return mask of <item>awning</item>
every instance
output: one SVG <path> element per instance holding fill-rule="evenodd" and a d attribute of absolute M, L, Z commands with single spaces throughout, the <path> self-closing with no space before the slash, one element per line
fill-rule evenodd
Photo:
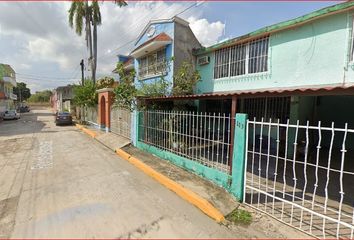
<path fill-rule="evenodd" d="M 140 97 L 141 100 L 161 101 L 178 100 L 188 100 L 211 99 L 228 99 L 234 96 L 243 97 L 243 98 L 258 97 L 295 96 L 314 96 L 337 95 L 354 95 L 354 84 L 348 85 L 338 84 L 336 85 L 328 85 L 306 86 L 295 88 L 279 88 L 265 89 L 249 90 L 245 90 L 225 92 L 220 92 L 200 94 L 189 95 L 175 96 L 153 97 Z"/>
<path fill-rule="evenodd" d="M 146 55 L 159 49 L 167 45 L 172 43 L 172 39 L 165 33 L 164 32 L 159 34 L 153 38 L 147 41 L 132 51 L 130 55 L 135 58 L 138 58 L 142 56 Z"/>

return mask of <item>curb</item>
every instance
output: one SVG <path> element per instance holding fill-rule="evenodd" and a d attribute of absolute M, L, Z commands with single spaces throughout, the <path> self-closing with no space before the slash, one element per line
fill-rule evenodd
<path fill-rule="evenodd" d="M 153 169 L 138 159 L 132 156 L 126 152 L 121 149 L 116 149 L 116 154 L 129 162 L 141 170 L 146 174 L 154 179 L 178 195 L 198 208 L 211 218 L 218 222 L 224 221 L 225 219 L 222 213 L 206 200 L 187 188 L 185 188 L 181 185 Z"/>
<path fill-rule="evenodd" d="M 76 127 L 92 137 L 92 138 L 96 138 L 96 137 L 98 134 L 90 130 L 79 124 L 75 124 Z"/>
<path fill-rule="evenodd" d="M 146 174 L 160 183 L 169 189 L 174 192 L 182 198 L 192 204 L 198 208 L 207 215 L 213 219 L 217 222 L 223 222 L 225 219 L 222 213 L 206 200 L 195 193 L 162 174 L 156 171 L 138 159 L 132 156 L 128 153 L 121 149 L 116 149 L 115 152 L 117 155 L 126 160 L 142 171 Z M 90 130 L 79 124 L 75 124 L 76 127 L 92 137 L 92 138 L 96 138 L 98 134 Z"/>

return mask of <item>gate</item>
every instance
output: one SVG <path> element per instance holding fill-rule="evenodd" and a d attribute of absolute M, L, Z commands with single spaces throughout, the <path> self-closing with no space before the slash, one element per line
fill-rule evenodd
<path fill-rule="evenodd" d="M 304 125 L 300 125 L 298 120 L 295 124 L 290 124 L 289 119 L 285 125 L 278 122 L 274 123 L 271 119 L 267 121 L 247 120 L 247 145 L 244 202 L 252 207 L 264 212 L 285 223 L 310 234 L 316 237 L 325 238 L 353 238 L 354 226 L 354 130 L 348 128 L 347 123 L 343 128 L 339 128 L 333 123 L 325 127 L 319 121 L 317 126 L 310 126 L 309 122 Z"/>
<path fill-rule="evenodd" d="M 129 139 L 131 139 L 131 113 L 129 110 L 117 107 L 111 107 L 111 112 L 110 117 L 111 117 L 110 121 L 111 127 L 111 132 L 120 135 Z"/>

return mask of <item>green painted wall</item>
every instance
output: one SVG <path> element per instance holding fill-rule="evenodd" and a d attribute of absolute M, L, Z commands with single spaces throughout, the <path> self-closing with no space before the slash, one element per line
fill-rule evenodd
<path fill-rule="evenodd" d="M 208 167 L 196 162 L 180 156 L 172 153 L 152 146 L 139 141 L 137 141 L 137 147 L 142 150 L 149 152 L 163 159 L 170 161 L 176 165 L 193 172 L 205 178 L 210 180 L 216 184 L 223 187 L 228 190 L 230 189 L 231 176 L 225 173 L 212 168 Z"/>
<path fill-rule="evenodd" d="M 346 12 L 319 19 L 291 29 L 281 31 L 270 35 L 269 64 L 268 72 L 221 79 L 213 79 L 214 52 L 207 54 L 210 58 L 210 63 L 202 66 L 197 66 L 202 78 L 197 87 L 198 93 L 257 89 L 295 87 L 328 84 L 354 83 L 354 64 L 348 62 L 349 57 L 352 17 L 351 13 Z"/>

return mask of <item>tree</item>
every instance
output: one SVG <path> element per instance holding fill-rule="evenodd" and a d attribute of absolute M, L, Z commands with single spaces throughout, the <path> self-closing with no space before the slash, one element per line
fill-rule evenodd
<path fill-rule="evenodd" d="M 104 78 L 99 79 L 96 84 L 97 89 L 109 88 L 113 87 L 115 79 L 111 77 L 102 77 Z"/>
<path fill-rule="evenodd" d="M 28 88 L 27 87 L 26 83 L 20 82 L 18 82 L 16 87 L 13 88 L 13 93 L 17 95 L 17 97 L 18 101 L 23 102 L 21 101 L 26 101 L 31 95 L 30 89 Z"/>
<path fill-rule="evenodd" d="M 200 79 L 201 78 L 199 72 L 193 68 L 192 64 L 191 64 L 187 62 L 183 62 L 177 73 L 173 75 L 173 84 L 172 95 L 176 96 L 183 95 L 190 95 L 194 93 L 194 88 L 196 84 Z"/>
<path fill-rule="evenodd" d="M 97 105 L 98 101 L 98 96 L 96 92 L 96 85 L 90 80 L 85 80 L 83 87 L 82 85 L 78 85 L 74 86 L 74 95 L 73 102 L 78 106 L 93 106 Z"/>
<path fill-rule="evenodd" d="M 134 82 L 135 72 L 134 70 L 128 73 L 125 72 L 123 67 L 123 63 L 119 62 L 117 65 L 117 70 L 120 78 L 118 86 L 116 86 L 114 90 L 115 96 L 115 106 L 127 109 L 131 111 L 132 111 L 134 107 L 134 103 L 137 95 L 137 90 L 135 87 Z"/>
<path fill-rule="evenodd" d="M 96 80 L 97 54 L 97 26 L 101 25 L 102 23 L 100 8 L 97 0 L 93 0 L 90 5 L 88 0 L 83 1 L 73 1 L 69 10 L 69 24 L 71 28 L 75 28 L 76 33 L 80 36 L 82 35 L 83 25 L 85 25 L 85 34 L 86 44 L 89 51 L 89 63 L 91 67 L 92 75 L 92 80 L 95 84 Z M 125 6 L 128 4 L 123 0 L 115 0 L 114 3 L 120 7 Z"/>
<path fill-rule="evenodd" d="M 45 90 L 43 91 L 39 91 L 32 95 L 28 98 L 28 102 L 35 103 L 49 103 L 50 98 L 52 94 L 53 93 L 49 90 Z"/>

